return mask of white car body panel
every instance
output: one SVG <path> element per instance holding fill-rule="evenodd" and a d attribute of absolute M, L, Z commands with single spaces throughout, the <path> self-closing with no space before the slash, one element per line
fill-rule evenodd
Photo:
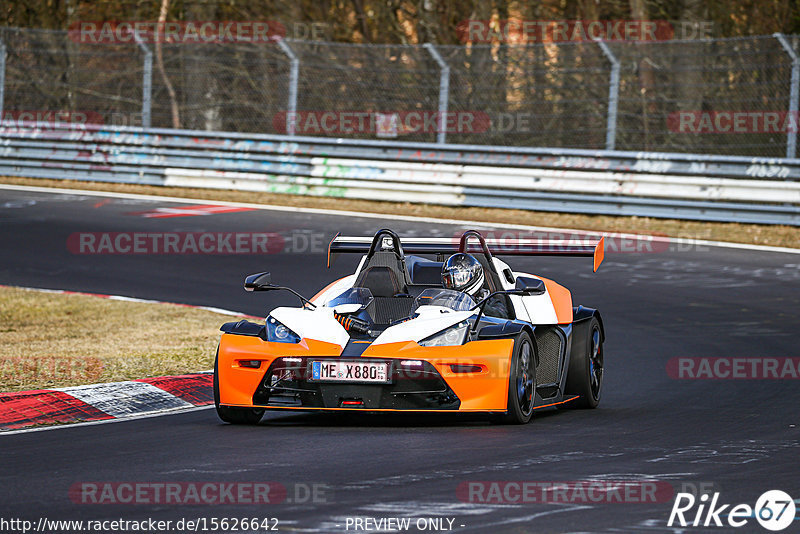
<path fill-rule="evenodd" d="M 417 311 L 421 314 L 418 318 L 389 327 L 374 341 L 372 345 L 411 341 L 418 342 L 452 326 L 474 315 L 477 312 L 471 311 L 458 312 L 437 306 L 422 306 Z"/>
<path fill-rule="evenodd" d="M 515 284 L 506 280 L 506 279 L 503 273 L 506 269 L 511 270 L 509 265 L 502 261 L 497 258 L 493 257 L 492 260 L 498 273 L 499 273 L 502 286 L 503 287 L 499 289 L 511 289 L 515 287 Z"/>
<path fill-rule="evenodd" d="M 336 344 L 343 348 L 347 345 L 350 338 L 348 333 L 334 317 L 332 308 L 320 307 L 314 310 L 300 308 L 280 307 L 273 310 L 270 315 L 304 339 L 311 339 Z"/>
<path fill-rule="evenodd" d="M 318 296 L 311 301 L 317 306 L 321 306 L 327 301 L 337 296 L 346 290 L 352 287 L 356 279 L 356 275 L 353 274 L 340 279 Z"/>
<path fill-rule="evenodd" d="M 270 315 L 293 331 L 301 337 L 336 344 L 344 348 L 350 338 L 349 334 L 333 316 L 333 308 L 320 307 L 314 310 L 284 307 L 274 309 Z M 388 328 L 371 344 L 375 345 L 411 341 L 417 342 L 452 326 L 474 315 L 474 311 L 457 312 L 444 307 L 434 306 L 422 306 L 417 311 L 421 316 Z"/>
<path fill-rule="evenodd" d="M 314 299 L 317 309 L 313 310 L 283 307 L 274 309 L 270 314 L 301 337 L 332 343 L 345 347 L 350 338 L 347 332 L 333 316 L 333 309 L 325 307 L 324 303 L 340 294 L 354 285 L 358 274 L 352 274 L 337 281 Z M 438 306 L 422 306 L 417 311 L 419 317 L 387 328 L 372 344 L 376 345 L 409 341 L 418 342 L 475 315 L 473 311 L 458 312 Z M 544 294 L 526 296 L 510 295 L 518 319 L 536 325 L 550 325 L 558 323 L 556 311 L 549 293 L 545 290 Z M 510 289 L 515 286 L 505 278 L 503 271 L 510 268 L 506 263 L 496 258 L 492 258 L 495 266 L 499 273 L 503 289 Z M 538 279 L 542 278 L 528 273 L 513 272 L 514 277 L 523 276 Z M 359 263 L 356 273 L 360 271 L 366 258 L 364 255 Z"/>
<path fill-rule="evenodd" d="M 527 321 L 535 325 L 548 325 L 557 324 L 558 321 L 554 305 L 546 288 L 544 293 L 540 295 L 532 295 L 521 297 L 516 297 L 521 301 L 528 316 Z M 522 276 L 538 279 L 542 278 L 528 273 L 514 272 L 515 277 Z M 517 307 L 515 302 L 515 309 L 520 316 L 522 309 Z"/>
<path fill-rule="evenodd" d="M 527 309 L 524 304 L 524 297 L 517 295 L 511 295 L 510 298 L 516 314 L 516 319 L 532 323 L 529 316 Z"/>

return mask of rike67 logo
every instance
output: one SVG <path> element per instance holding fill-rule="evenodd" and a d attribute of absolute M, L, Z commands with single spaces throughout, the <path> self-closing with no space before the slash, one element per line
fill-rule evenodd
<path fill-rule="evenodd" d="M 754 508 L 747 504 L 719 504 L 720 493 L 716 492 L 710 499 L 708 494 L 703 494 L 698 499 L 690 493 L 678 493 L 675 500 L 667 525 L 671 527 L 676 524 L 681 527 L 708 527 L 712 526 L 721 527 L 725 526 L 737 528 L 752 525 L 753 518 L 764 528 L 771 531 L 781 531 L 793 524 L 796 514 L 796 505 L 791 496 L 780 490 L 770 490 L 759 496 Z M 746 529 L 751 532 L 753 527 Z"/>

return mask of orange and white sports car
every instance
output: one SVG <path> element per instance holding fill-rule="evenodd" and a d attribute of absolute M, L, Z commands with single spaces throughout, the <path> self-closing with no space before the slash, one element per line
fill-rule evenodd
<path fill-rule="evenodd" d="M 269 272 L 246 277 L 246 291 L 289 290 L 301 300 L 298 307 L 277 307 L 269 313 L 264 323 L 241 321 L 224 324 L 215 364 L 214 393 L 218 417 L 229 423 L 256 424 L 266 410 L 334 410 L 485 413 L 498 422 L 527 424 L 535 410 L 558 406 L 594 408 L 599 404 L 603 381 L 604 326 L 598 310 L 573 304 L 570 291 L 550 279 L 515 271 L 494 255 L 556 255 L 593 257 L 595 272 L 603 259 L 603 239 L 589 245 L 527 240 L 487 242 L 479 232 L 469 229 L 460 239 L 424 238 L 401 239 L 394 231 L 382 229 L 371 238 L 336 236 L 329 245 L 328 262 L 343 252 L 363 255 L 355 273 L 335 281 L 309 300 L 290 288 L 272 284 Z M 442 286 L 442 267 L 447 255 L 466 252 L 479 261 L 485 274 L 479 298 Z"/>

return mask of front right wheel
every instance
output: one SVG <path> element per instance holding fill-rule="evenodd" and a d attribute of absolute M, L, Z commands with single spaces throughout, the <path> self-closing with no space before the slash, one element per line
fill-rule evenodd
<path fill-rule="evenodd" d="M 579 395 L 580 398 L 567 404 L 567 407 L 582 408 L 596 408 L 599 403 L 602 390 L 604 365 L 603 346 L 603 336 L 599 322 L 596 317 L 591 317 L 585 343 L 586 350 L 579 354 L 574 354 L 569 365 L 565 391 L 569 395 Z"/>
<path fill-rule="evenodd" d="M 534 404 L 536 381 L 535 375 L 536 367 L 534 346 L 530 336 L 527 332 L 522 332 L 515 339 L 514 347 L 509 374 L 509 380 L 507 410 L 505 414 L 494 416 L 491 420 L 496 423 L 507 424 L 526 424 L 531 420 Z"/>
<path fill-rule="evenodd" d="M 224 406 L 220 405 L 219 379 L 218 376 L 218 357 L 219 349 L 217 349 L 217 354 L 214 365 L 213 390 L 216 411 L 220 419 L 225 422 L 232 424 L 253 425 L 257 424 L 262 418 L 265 412 L 265 409 L 249 408 L 241 408 Z"/>

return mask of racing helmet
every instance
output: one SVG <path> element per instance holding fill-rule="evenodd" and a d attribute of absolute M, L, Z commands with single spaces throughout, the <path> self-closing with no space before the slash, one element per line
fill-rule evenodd
<path fill-rule="evenodd" d="M 456 253 L 448 258 L 444 263 L 442 269 L 442 283 L 444 288 L 465 292 L 470 296 L 474 296 L 479 292 L 483 285 L 484 281 L 484 274 L 482 266 L 475 257 L 470 254 L 462 253 Z"/>

